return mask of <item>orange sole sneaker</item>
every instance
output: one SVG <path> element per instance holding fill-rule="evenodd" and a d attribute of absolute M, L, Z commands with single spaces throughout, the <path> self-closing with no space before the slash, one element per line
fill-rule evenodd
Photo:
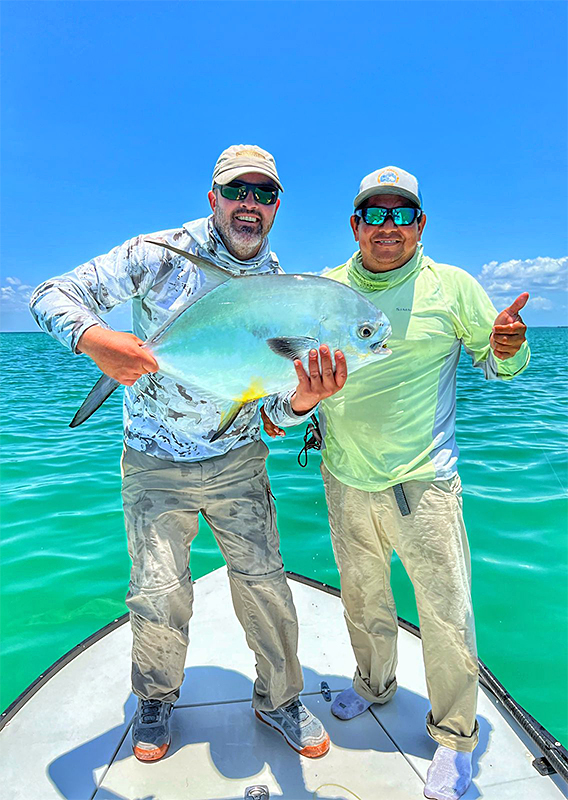
<path fill-rule="evenodd" d="M 301 755 L 310 758 L 317 758 L 326 754 L 330 747 L 330 739 L 327 733 L 325 740 L 318 744 L 300 748 L 288 739 L 282 730 L 266 720 L 255 710 L 255 714 L 258 719 L 282 735 L 289 746 Z"/>
<path fill-rule="evenodd" d="M 171 744 L 167 743 L 160 747 L 149 750 L 137 747 L 133 747 L 133 752 L 137 760 L 144 762 L 153 762 L 162 759 L 166 754 Z"/>

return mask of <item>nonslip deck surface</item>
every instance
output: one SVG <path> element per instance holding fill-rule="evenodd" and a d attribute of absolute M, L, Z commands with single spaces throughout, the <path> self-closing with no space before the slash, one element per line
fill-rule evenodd
<path fill-rule="evenodd" d="M 182 800 L 238 800 L 250 784 L 267 784 L 271 797 L 299 800 L 315 798 L 375 800 L 420 800 L 435 744 L 425 733 L 424 718 L 428 709 L 420 640 L 401 630 L 399 646 L 398 692 L 388 705 L 373 708 L 354 720 L 343 722 L 334 718 L 319 688 L 324 679 L 334 693 L 350 685 L 354 662 L 338 598 L 299 583 L 291 583 L 300 622 L 300 655 L 305 680 L 304 702 L 325 723 L 333 746 L 322 759 L 306 759 L 296 754 L 279 734 L 256 720 L 250 706 L 255 661 L 232 610 L 226 573 L 223 568 L 197 581 L 185 680 L 172 719 L 173 740 L 168 757 L 155 764 L 139 764 L 131 753 L 129 727 L 136 703 L 130 689 L 130 631 L 128 625 L 120 626 L 73 660 L 22 707 L 1 733 L 2 764 L 0 771 L 3 798 L 11 800 Z M 479 706 L 480 742 L 474 756 L 474 782 L 463 799 L 520 800 L 556 800 L 567 796 L 562 779 L 541 777 L 532 766 L 533 757 L 540 755 L 488 694 L 481 690 Z"/>

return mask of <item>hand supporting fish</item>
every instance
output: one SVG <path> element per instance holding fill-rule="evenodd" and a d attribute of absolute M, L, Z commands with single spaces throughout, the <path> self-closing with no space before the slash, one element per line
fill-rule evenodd
<path fill-rule="evenodd" d="M 319 350 L 321 361 L 321 373 L 318 363 L 318 353 L 314 349 L 310 353 L 308 374 L 300 361 L 295 361 L 294 365 L 299 382 L 297 390 L 291 401 L 292 409 L 299 414 L 305 414 L 317 405 L 321 400 L 331 396 L 340 390 L 344 385 L 347 379 L 347 365 L 342 351 L 335 351 L 335 358 L 336 368 L 334 372 L 330 349 L 324 344 Z M 268 416 L 263 406 L 260 411 L 264 429 L 267 435 L 272 438 L 286 436 L 286 431 L 274 424 Z"/>
<path fill-rule="evenodd" d="M 304 415 L 317 405 L 320 401 L 338 392 L 344 385 L 347 379 L 347 366 L 344 354 L 340 350 L 335 351 L 335 371 L 334 371 L 330 349 L 326 344 L 319 347 L 319 353 L 321 361 L 321 370 L 318 360 L 318 351 L 314 349 L 310 351 L 308 373 L 300 360 L 294 360 L 294 366 L 299 382 L 291 401 L 292 409 L 299 415 Z"/>
<path fill-rule="evenodd" d="M 122 385 L 131 386 L 144 374 L 153 373 L 159 371 L 159 366 L 156 360 L 149 350 L 143 347 L 144 342 L 133 334 L 124 332 L 115 331 L 95 325 L 87 329 L 80 338 L 77 346 L 78 351 L 86 354 L 94 361 L 102 372 Z"/>

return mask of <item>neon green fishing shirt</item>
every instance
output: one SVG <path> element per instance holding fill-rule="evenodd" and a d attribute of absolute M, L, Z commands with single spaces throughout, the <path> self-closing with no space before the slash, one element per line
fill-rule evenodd
<path fill-rule="evenodd" d="M 387 344 L 393 354 L 352 374 L 341 391 L 320 404 L 320 421 L 324 435 L 323 460 L 332 475 L 347 485 L 366 491 L 378 491 L 409 480 L 433 481 L 451 478 L 457 471 L 458 449 L 455 439 L 456 395 L 456 373 L 462 345 L 488 379 L 508 380 L 523 371 L 531 358 L 526 341 L 515 356 L 504 361 L 495 358 L 490 348 L 489 339 L 497 312 L 481 285 L 466 271 L 450 265 L 436 263 L 424 255 L 420 244 L 413 258 L 400 268 L 384 273 L 376 274 L 364 269 L 360 250 L 346 263 L 326 273 L 326 277 L 350 285 L 384 312 L 392 324 L 392 336 Z"/>

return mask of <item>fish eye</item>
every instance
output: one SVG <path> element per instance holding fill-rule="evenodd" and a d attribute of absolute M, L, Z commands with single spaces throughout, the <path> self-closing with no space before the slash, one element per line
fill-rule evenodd
<path fill-rule="evenodd" d="M 358 327 L 357 333 L 360 338 L 368 338 L 374 334 L 375 330 L 375 326 L 368 322 L 365 322 Z"/>

